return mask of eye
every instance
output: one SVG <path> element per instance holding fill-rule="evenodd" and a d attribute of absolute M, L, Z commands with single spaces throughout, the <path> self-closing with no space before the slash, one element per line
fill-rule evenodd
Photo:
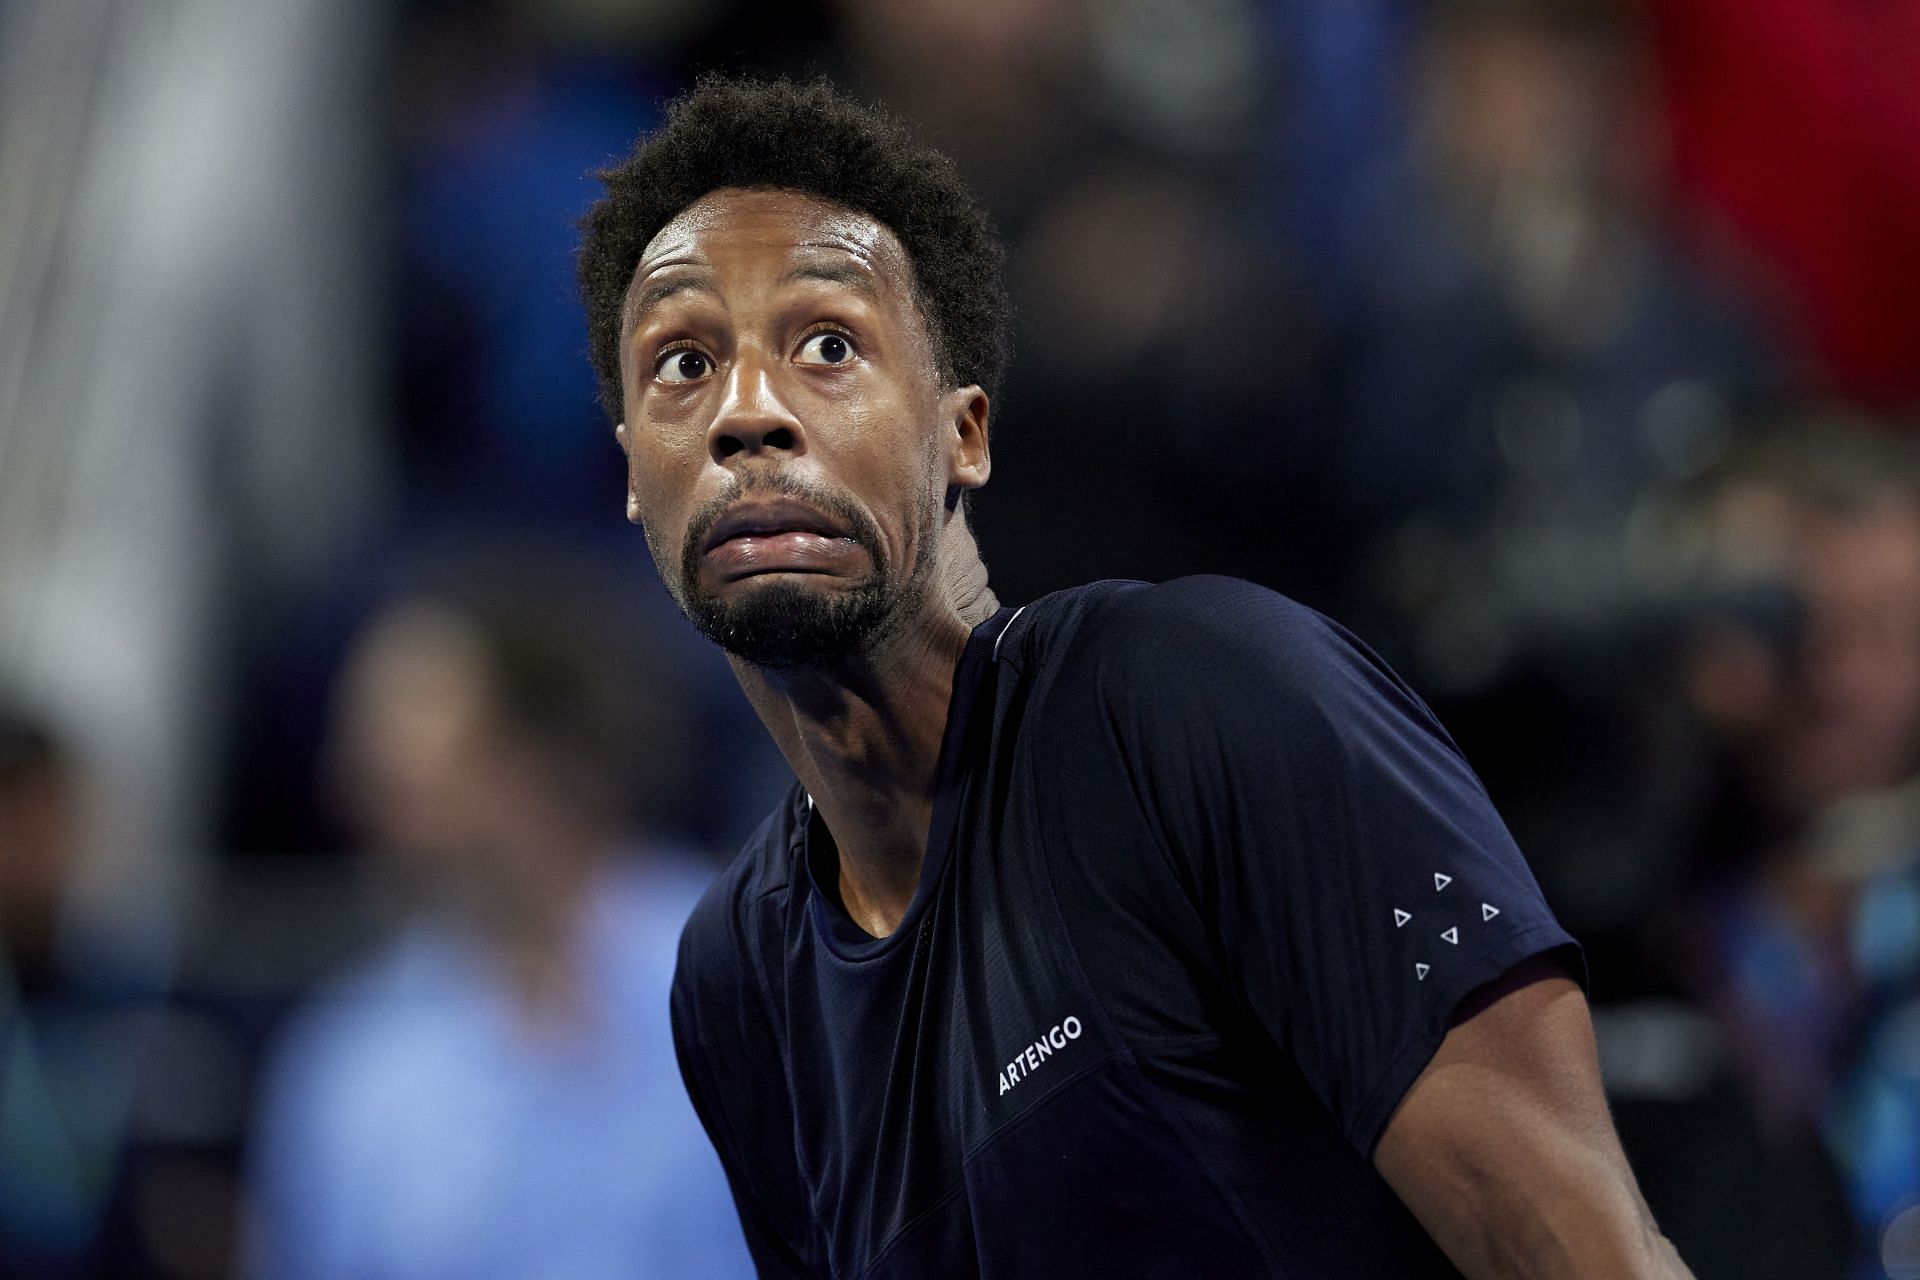
<path fill-rule="evenodd" d="M 698 351 L 684 348 L 670 351 L 661 357 L 656 368 L 656 379 L 668 383 L 682 383 L 702 379 L 712 372 L 712 364 L 708 357 Z"/>
<path fill-rule="evenodd" d="M 824 331 L 808 337 L 801 347 L 796 359 L 798 363 L 822 365 L 838 365 L 850 360 L 853 354 L 852 344 L 846 336 L 836 331 Z"/>

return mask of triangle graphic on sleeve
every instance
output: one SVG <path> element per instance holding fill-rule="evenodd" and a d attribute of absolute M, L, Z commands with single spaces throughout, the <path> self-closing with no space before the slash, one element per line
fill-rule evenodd
<path fill-rule="evenodd" d="M 1487 903 L 1482 903 L 1482 910 L 1483 922 L 1488 921 L 1500 913 L 1499 909 Z"/>
<path fill-rule="evenodd" d="M 1445 874 L 1436 872 L 1434 875 L 1434 884 L 1436 892 L 1444 889 L 1447 885 L 1451 883 L 1452 877 Z"/>
<path fill-rule="evenodd" d="M 1442 933 L 1441 937 L 1450 944 L 1458 945 L 1458 926 L 1450 928 Z"/>
<path fill-rule="evenodd" d="M 1425 963 L 1416 962 L 1415 968 L 1418 980 L 1424 981 L 1430 969 L 1429 965 Z"/>
<path fill-rule="evenodd" d="M 1394 908 L 1393 911 L 1396 927 L 1402 927 L 1412 918 L 1410 913 L 1398 908 Z"/>

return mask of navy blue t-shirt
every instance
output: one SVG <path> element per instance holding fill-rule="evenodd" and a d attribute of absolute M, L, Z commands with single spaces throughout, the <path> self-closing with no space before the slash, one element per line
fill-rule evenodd
<path fill-rule="evenodd" d="M 1242 581 L 1195 577 L 1158 586 L 1102 582 L 1001 612 L 975 630 L 956 673 L 922 878 L 897 932 L 875 940 L 852 922 L 837 899 L 837 851 L 798 786 L 703 898 L 684 934 L 672 1010 L 683 1075 L 729 1177 L 749 1243 L 763 1274 L 853 1277 L 1286 1276 L 1300 1280 L 1457 1275 L 1370 1163 L 1390 1114 L 1437 1047 L 1461 998 L 1532 954 L 1570 946 L 1478 781 L 1422 702 L 1350 634 L 1309 609 Z"/>

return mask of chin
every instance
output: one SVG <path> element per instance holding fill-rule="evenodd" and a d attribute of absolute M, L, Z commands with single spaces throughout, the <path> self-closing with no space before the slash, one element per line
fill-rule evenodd
<path fill-rule="evenodd" d="M 900 602 L 898 594 L 875 580 L 848 586 L 820 575 L 779 574 L 733 584 L 722 594 L 689 583 L 684 608 L 689 619 L 705 635 L 729 653 L 756 666 L 780 671 L 839 664 L 863 655 L 887 632 Z"/>

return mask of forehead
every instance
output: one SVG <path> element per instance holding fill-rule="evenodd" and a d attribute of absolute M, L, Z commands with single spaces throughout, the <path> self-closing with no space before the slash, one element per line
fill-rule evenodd
<path fill-rule="evenodd" d="M 870 281 L 873 292 L 911 299 L 913 278 L 908 257 L 894 233 L 878 220 L 855 210 L 795 191 L 724 188 L 708 194 L 683 210 L 658 231 L 642 252 L 628 291 L 626 307 L 630 324 L 638 300 L 646 296 L 649 281 L 684 267 L 723 277 L 783 272 L 796 264 L 809 262 L 850 271 Z"/>

